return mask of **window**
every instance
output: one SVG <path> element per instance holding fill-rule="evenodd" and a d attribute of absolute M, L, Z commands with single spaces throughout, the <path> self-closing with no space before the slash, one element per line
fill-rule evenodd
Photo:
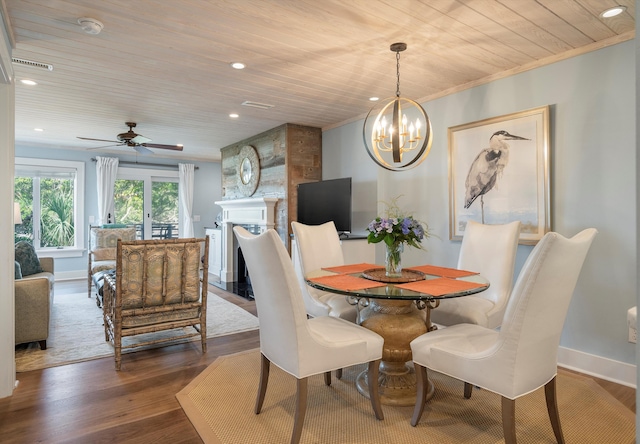
<path fill-rule="evenodd" d="M 180 213 L 178 185 L 179 180 L 178 173 L 173 171 L 167 171 L 123 168 L 119 168 L 114 190 L 115 210 L 115 223 L 134 224 L 138 227 L 138 237 L 144 239 L 155 239 L 178 238 L 179 233 Z"/>
<path fill-rule="evenodd" d="M 26 240 L 32 242 L 37 251 L 52 257 L 64 257 L 81 256 L 84 245 L 83 205 L 84 201 L 84 162 L 26 158 L 15 158 L 14 200 L 20 204 L 22 224 L 16 226 L 15 241 Z"/>

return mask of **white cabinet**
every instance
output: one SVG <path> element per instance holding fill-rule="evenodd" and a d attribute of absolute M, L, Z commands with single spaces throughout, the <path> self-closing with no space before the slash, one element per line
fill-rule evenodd
<path fill-rule="evenodd" d="M 341 239 L 344 260 L 345 264 L 368 263 L 375 264 L 375 245 L 368 243 L 366 238 L 354 238 L 350 239 Z"/>
<path fill-rule="evenodd" d="M 208 269 L 209 273 L 219 277 L 220 275 L 222 263 L 222 229 L 206 228 L 205 233 L 209 238 L 209 246 Z"/>

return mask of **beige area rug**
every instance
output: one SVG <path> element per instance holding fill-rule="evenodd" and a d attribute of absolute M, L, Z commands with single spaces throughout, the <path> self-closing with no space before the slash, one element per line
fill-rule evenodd
<path fill-rule="evenodd" d="M 109 356 L 113 356 L 113 348 L 110 342 L 106 342 L 103 324 L 102 310 L 96 306 L 95 298 L 88 298 L 86 293 L 55 296 L 50 323 L 50 333 L 46 350 L 40 350 L 38 343 L 17 346 L 15 351 L 16 367 L 17 372 L 21 372 L 45 368 Z M 234 304 L 225 300 L 209 291 L 207 299 L 207 338 L 258 329 L 258 318 Z M 139 335 L 122 339 L 124 343 L 140 342 L 152 335 L 156 339 L 160 334 L 168 337 L 175 336 L 182 332 L 181 330 L 171 330 L 145 335 Z M 136 349 L 124 350 L 122 354 L 134 351 Z M 185 331 L 194 332 L 194 328 L 190 327 Z M 199 340 L 199 336 L 185 340 Z M 170 345 L 167 343 L 155 347 Z"/>
<path fill-rule="evenodd" d="M 343 380 L 333 378 L 331 387 L 325 386 L 322 375 L 311 377 L 308 386 L 308 405 L 301 443 L 440 443 L 503 443 L 500 397 L 488 391 L 475 389 L 470 400 L 463 399 L 463 382 L 430 371 L 436 389 L 435 396 L 429 402 L 417 427 L 412 427 L 409 422 L 414 408 L 383 406 L 384 421 L 376 421 L 369 400 L 357 392 L 353 380 L 365 366 L 344 369 Z M 289 443 L 292 429 L 295 397 L 295 379 L 272 364 L 263 410 L 258 416 L 253 413 L 259 374 L 259 351 L 252 351 L 219 358 L 177 395 L 178 400 L 204 442 L 228 444 L 265 443 Z M 587 377 L 561 375 L 558 379 L 559 410 L 566 443 L 635 443 L 635 415 Z M 516 404 L 517 443 L 555 443 L 544 400 L 544 389 L 540 390 L 519 399 Z"/>

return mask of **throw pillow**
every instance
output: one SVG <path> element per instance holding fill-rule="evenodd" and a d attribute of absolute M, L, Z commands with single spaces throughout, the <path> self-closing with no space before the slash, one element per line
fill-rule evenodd
<path fill-rule="evenodd" d="M 15 259 L 20 265 L 22 273 L 22 276 L 26 276 L 42 272 L 42 269 L 38 257 L 32 244 L 26 241 L 20 241 L 15 246 Z"/>
<path fill-rule="evenodd" d="M 16 261 L 14 261 L 15 263 L 15 274 L 14 278 L 15 280 L 22 279 L 22 275 L 20 263 Z"/>
<path fill-rule="evenodd" d="M 119 224 L 113 223 L 111 224 L 104 224 L 103 223 L 102 228 L 114 228 L 112 229 L 119 228 L 125 228 L 128 226 L 125 224 Z"/>

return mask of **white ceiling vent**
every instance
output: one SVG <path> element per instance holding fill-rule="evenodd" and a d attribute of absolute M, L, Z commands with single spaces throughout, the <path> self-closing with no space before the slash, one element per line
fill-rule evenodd
<path fill-rule="evenodd" d="M 249 101 L 245 101 L 241 103 L 244 106 L 252 107 L 260 109 L 270 109 L 274 107 L 274 105 L 267 104 Z"/>
<path fill-rule="evenodd" d="M 12 62 L 15 64 L 26 66 L 53 71 L 53 65 L 40 62 L 33 61 L 22 59 L 16 58 L 12 58 Z"/>

